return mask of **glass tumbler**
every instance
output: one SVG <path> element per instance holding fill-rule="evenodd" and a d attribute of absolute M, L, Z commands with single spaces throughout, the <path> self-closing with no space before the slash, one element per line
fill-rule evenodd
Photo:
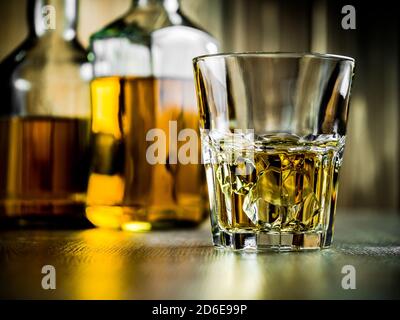
<path fill-rule="evenodd" d="M 342 56 L 322 54 L 271 53 L 240 53 L 199 56 L 193 60 L 194 66 L 200 121 L 202 149 L 202 161 L 205 165 L 211 211 L 211 221 L 214 246 L 235 249 L 294 251 L 329 247 L 332 242 L 339 180 L 338 175 L 342 162 L 348 117 L 350 93 L 354 67 L 354 59 Z"/>

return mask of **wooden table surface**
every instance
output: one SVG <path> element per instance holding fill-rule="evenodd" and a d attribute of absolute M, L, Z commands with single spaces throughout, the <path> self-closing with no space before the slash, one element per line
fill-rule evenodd
<path fill-rule="evenodd" d="M 13 230 L 0 232 L 0 298 L 47 299 L 250 299 L 309 299 L 400 298 L 400 216 L 394 213 L 388 214 L 368 211 L 360 212 L 339 212 L 337 216 L 335 244 L 331 249 L 311 252 L 293 253 L 238 253 L 213 249 L 207 221 L 200 229 L 131 234 L 133 233 L 94 229 L 79 231 Z M 41 270 L 43 265 L 53 265 L 56 269 L 56 290 L 43 290 L 41 286 L 42 277 Z M 356 290 L 344 290 L 340 284 L 344 276 L 341 272 L 344 265 L 353 265 L 356 270 Z"/>

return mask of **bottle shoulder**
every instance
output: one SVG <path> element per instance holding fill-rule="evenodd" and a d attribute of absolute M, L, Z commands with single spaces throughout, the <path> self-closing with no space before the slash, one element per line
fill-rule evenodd
<path fill-rule="evenodd" d="M 3 104 L 0 110 L 0 116 L 21 115 L 84 115 L 88 113 L 86 104 L 88 100 L 88 82 L 92 75 L 90 65 L 86 63 L 86 52 L 78 41 L 68 41 L 64 43 L 56 41 L 56 44 L 36 38 L 28 38 L 5 58 L 0 64 L 0 93 L 3 99 Z M 70 101 L 84 101 L 78 105 Z"/>
<path fill-rule="evenodd" d="M 0 69 L 7 68 L 20 64 L 29 60 L 33 62 L 42 61 L 67 62 L 69 61 L 77 63 L 83 63 L 87 61 L 87 52 L 80 43 L 80 42 L 75 39 L 68 41 L 60 39 L 46 39 L 31 37 L 29 37 L 8 54 L 0 63 Z"/>
<path fill-rule="evenodd" d="M 89 60 L 93 63 L 94 77 L 101 77 L 113 75 L 124 76 L 132 75 L 141 77 L 154 76 L 166 76 L 181 78 L 192 78 L 192 58 L 199 55 L 218 52 L 219 45 L 215 38 L 205 31 L 197 27 L 188 19 L 176 12 L 173 14 L 164 10 L 153 15 L 150 20 L 148 12 L 143 15 L 140 11 L 116 20 L 91 36 Z"/>
<path fill-rule="evenodd" d="M 32 38 L 27 38 L 3 58 L 0 62 L 0 69 L 2 73 L 3 73 L 5 69 L 9 69 L 22 62 L 33 48 L 36 46 L 37 40 Z"/>
<path fill-rule="evenodd" d="M 47 42 L 37 38 L 28 38 L 5 58 L 0 64 L 0 81 L 2 88 L 10 87 L 13 92 L 15 91 L 14 85 L 24 83 L 28 84 L 31 91 L 37 90 L 37 84 L 44 83 L 45 79 L 51 79 L 52 84 L 62 81 L 71 81 L 78 82 L 80 78 L 85 78 L 89 79 L 91 72 L 87 67 L 87 53 L 78 41 L 61 42 L 56 44 Z M 21 79 L 21 81 L 15 83 L 16 79 Z"/>
<path fill-rule="evenodd" d="M 90 40 L 93 41 L 104 39 L 125 37 L 132 38 L 142 38 L 149 37 L 153 31 L 171 24 L 165 12 L 158 10 L 134 10 L 113 21 L 98 31 L 91 35 Z"/>
<path fill-rule="evenodd" d="M 90 40 L 91 46 L 95 41 L 113 38 L 128 38 L 131 42 L 148 43 L 153 33 L 161 29 L 172 27 L 186 27 L 186 32 L 190 32 L 190 29 L 198 35 L 200 31 L 205 34 L 203 36 L 212 37 L 209 33 L 193 22 L 187 17 L 179 11 L 172 13 L 167 12 L 164 10 L 135 10 L 113 21 L 98 31 L 91 35 Z M 169 29 L 169 32 L 174 32 L 178 29 Z"/>

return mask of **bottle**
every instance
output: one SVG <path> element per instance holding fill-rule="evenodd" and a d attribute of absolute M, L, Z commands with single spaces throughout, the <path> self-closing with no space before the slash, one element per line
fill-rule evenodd
<path fill-rule="evenodd" d="M 180 11 L 178 0 L 134 0 L 130 9 L 127 13 L 98 32 L 91 37 L 91 55 L 95 79 L 91 82 L 93 158 L 88 188 L 87 217 L 96 226 L 135 231 L 185 226 L 197 226 L 208 214 L 207 191 L 199 154 L 200 145 L 198 137 L 198 115 L 193 77 L 192 58 L 198 55 L 218 52 L 218 42 L 206 32 L 194 26 Z M 179 136 L 185 129 L 196 136 L 190 141 L 195 144 L 196 161 L 180 161 L 177 156 L 185 143 Z M 158 159 L 149 159 L 151 152 L 159 142 L 159 150 L 153 154 Z"/>
<path fill-rule="evenodd" d="M 85 203 L 90 157 L 90 93 L 89 82 L 91 75 L 91 67 L 87 60 L 87 54 L 76 39 L 77 15 L 77 0 L 34 0 L 28 2 L 28 35 L 26 40 L 0 63 L 0 92 L 2 99 L 0 107 L 0 226 L 33 226 L 80 227 L 88 224 L 85 214 Z"/>

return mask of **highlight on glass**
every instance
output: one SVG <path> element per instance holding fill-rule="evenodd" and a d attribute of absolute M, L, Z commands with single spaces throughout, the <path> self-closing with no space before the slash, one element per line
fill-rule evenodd
<path fill-rule="evenodd" d="M 236 249 L 293 251 L 330 247 L 333 238 L 334 222 L 339 182 L 339 171 L 342 163 L 348 117 L 350 93 L 354 67 L 354 59 L 342 56 L 323 54 L 271 53 L 237 53 L 200 56 L 193 60 L 200 118 L 202 153 L 206 172 L 211 212 L 211 223 L 214 246 Z"/>

